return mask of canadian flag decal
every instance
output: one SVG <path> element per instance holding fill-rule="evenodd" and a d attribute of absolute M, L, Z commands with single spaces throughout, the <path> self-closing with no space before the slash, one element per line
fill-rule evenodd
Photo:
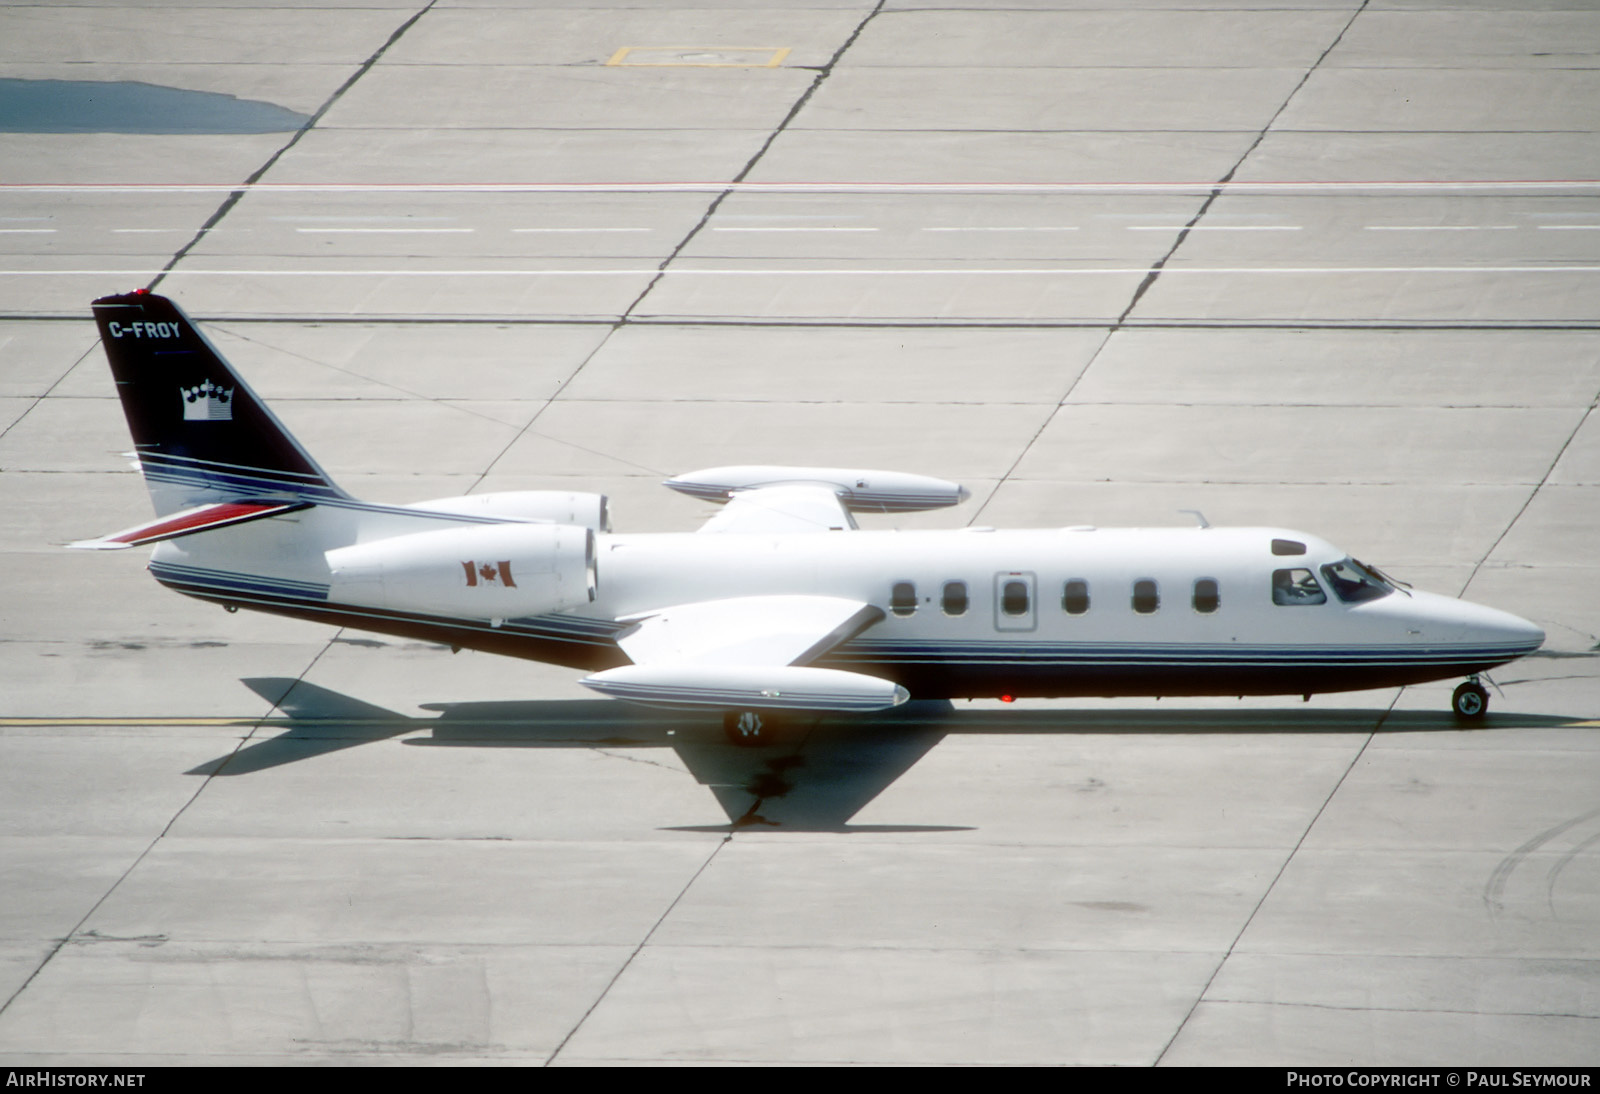
<path fill-rule="evenodd" d="M 509 561 L 500 561 L 496 563 L 478 563 L 474 561 L 462 561 L 467 587 L 476 587 L 480 585 L 491 586 L 497 585 L 508 588 L 517 587 L 512 575 Z"/>

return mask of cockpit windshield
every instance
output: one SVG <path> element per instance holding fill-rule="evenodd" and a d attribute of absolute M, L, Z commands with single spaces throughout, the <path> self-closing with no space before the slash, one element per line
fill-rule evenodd
<path fill-rule="evenodd" d="M 1323 565 L 1320 570 L 1337 597 L 1345 603 L 1357 603 L 1381 598 L 1394 591 L 1394 587 L 1375 571 L 1356 560 L 1348 557 L 1340 561 Z"/>

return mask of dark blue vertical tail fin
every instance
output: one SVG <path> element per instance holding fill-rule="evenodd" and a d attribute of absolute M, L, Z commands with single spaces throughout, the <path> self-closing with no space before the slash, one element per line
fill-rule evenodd
<path fill-rule="evenodd" d="M 94 300 L 93 310 L 145 478 L 159 516 L 201 505 L 238 500 L 308 502 L 345 496 L 173 301 L 164 297 L 142 290 Z"/>

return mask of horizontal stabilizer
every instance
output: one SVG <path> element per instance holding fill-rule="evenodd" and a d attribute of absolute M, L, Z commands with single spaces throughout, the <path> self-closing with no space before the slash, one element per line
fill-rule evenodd
<path fill-rule="evenodd" d="M 101 538 L 70 543 L 69 548 L 102 550 L 127 548 L 229 527 L 310 507 L 310 502 L 241 502 L 216 503 L 187 509 Z"/>
<path fill-rule="evenodd" d="M 581 680 L 581 684 L 607 695 L 644 704 L 678 708 L 726 710 L 731 709 L 799 710 L 861 712 L 888 709 L 907 701 L 908 691 L 892 682 L 862 674 L 837 670 L 785 666 L 678 665 L 630 665 L 594 674 Z"/>

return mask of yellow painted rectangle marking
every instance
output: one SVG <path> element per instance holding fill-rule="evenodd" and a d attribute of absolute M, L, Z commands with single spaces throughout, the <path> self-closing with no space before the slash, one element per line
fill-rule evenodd
<path fill-rule="evenodd" d="M 315 725 L 349 725 L 360 726 L 401 724 L 415 721 L 400 715 L 390 718 L 346 718 L 340 717 L 318 718 L 292 717 L 280 714 L 258 718 L 176 716 L 168 717 L 0 717 L 0 729 L 23 728 L 108 728 L 116 727 L 217 728 L 277 727 Z"/>
<path fill-rule="evenodd" d="M 624 46 L 617 50 L 607 62 L 607 66 L 641 67 L 778 67 L 791 51 L 790 47 L 675 46 L 674 46 Z"/>
<path fill-rule="evenodd" d="M 155 726 L 176 727 L 210 727 L 251 726 L 267 720 L 263 718 L 198 717 L 182 716 L 160 717 L 138 716 L 120 717 L 103 716 L 99 717 L 12 717 L 0 718 L 0 728 L 71 727 Z"/>

